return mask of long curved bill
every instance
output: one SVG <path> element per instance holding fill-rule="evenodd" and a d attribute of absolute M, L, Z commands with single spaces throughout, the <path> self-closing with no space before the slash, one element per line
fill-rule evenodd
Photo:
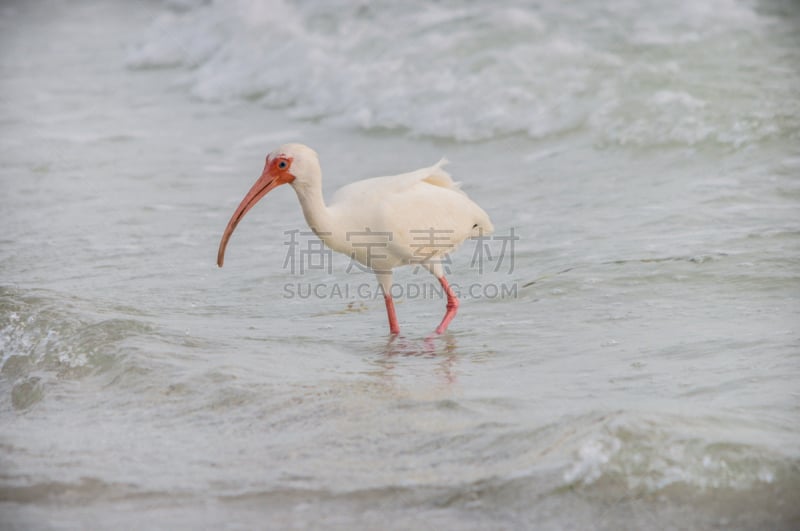
<path fill-rule="evenodd" d="M 228 223 L 221 240 L 218 251 L 217 264 L 219 267 L 223 267 L 225 249 L 229 240 L 237 225 L 248 211 L 262 198 L 270 191 L 283 183 L 277 177 L 273 177 L 266 167 L 262 174 L 254 184 L 241 202 Z"/>

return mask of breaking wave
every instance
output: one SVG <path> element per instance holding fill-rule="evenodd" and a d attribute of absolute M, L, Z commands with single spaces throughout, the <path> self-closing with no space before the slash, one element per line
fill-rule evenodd
<path fill-rule="evenodd" d="M 583 131 L 598 145 L 710 145 L 740 146 L 773 138 L 800 137 L 800 101 L 793 94 L 800 81 L 800 52 L 792 35 L 795 27 L 791 18 L 733 0 L 698 3 L 619 2 L 587 6 L 553 2 L 535 7 L 526 2 L 509 2 L 487 9 L 483 3 L 441 2 L 297 2 L 241 0 L 234 2 L 170 2 L 140 41 L 131 45 L 127 62 L 131 69 L 176 68 L 182 70 L 182 83 L 193 96 L 211 102 L 249 100 L 255 104 L 288 109 L 293 117 L 370 130 L 395 130 L 413 135 L 477 142 L 516 134 L 540 139 Z M 785 47 L 773 47 L 771 58 L 747 45 L 769 34 L 785 34 Z"/>

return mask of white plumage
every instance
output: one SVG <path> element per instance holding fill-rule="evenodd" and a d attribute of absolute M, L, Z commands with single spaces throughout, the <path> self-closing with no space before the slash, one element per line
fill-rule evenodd
<path fill-rule="evenodd" d="M 399 330 L 390 291 L 393 267 L 417 263 L 425 267 L 440 280 L 448 298 L 447 313 L 437 329 L 438 334 L 443 332 L 455 314 L 459 303 L 443 275 L 442 259 L 469 237 L 491 234 L 493 227 L 487 214 L 462 191 L 443 168 L 447 161 L 443 159 L 435 165 L 400 175 L 367 179 L 344 186 L 335 193 L 330 204 L 326 205 L 322 195 L 321 170 L 316 152 L 303 144 L 286 144 L 269 154 L 262 174 L 242 201 L 228 224 L 219 247 L 218 266 L 222 267 L 225 248 L 234 229 L 246 212 L 262 197 L 277 186 L 288 183 L 295 189 L 308 225 L 328 247 L 353 258 L 375 272 L 384 291 L 391 333 L 396 334 Z"/>

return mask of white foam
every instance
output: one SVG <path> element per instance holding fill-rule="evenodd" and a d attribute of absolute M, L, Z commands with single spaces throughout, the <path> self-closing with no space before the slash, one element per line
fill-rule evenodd
<path fill-rule="evenodd" d="M 717 0 L 701 5 L 688 0 L 676 3 L 644 5 L 617 0 L 613 9 L 568 4 L 534 8 L 527 5 L 443 7 L 420 1 L 380 5 L 339 2 L 289 4 L 278 0 L 219 2 L 163 13 L 129 54 L 128 65 L 133 68 L 183 67 L 184 81 L 193 95 L 210 102 L 244 98 L 263 105 L 288 108 L 292 116 L 365 129 L 401 129 L 417 135 L 472 141 L 517 134 L 538 138 L 578 131 L 588 132 L 600 143 L 643 145 L 715 143 L 740 145 L 800 128 L 800 103 L 787 105 L 794 81 L 772 82 L 761 89 L 775 93 L 752 99 L 753 85 L 768 77 L 770 54 L 789 60 L 780 46 L 755 52 L 740 46 L 768 33 L 771 21 L 735 0 Z M 772 119 L 788 116 L 779 128 Z M 747 61 L 749 72 L 740 68 Z"/>
<path fill-rule="evenodd" d="M 774 483 L 783 458 L 781 453 L 742 438 L 739 442 L 730 441 L 725 445 L 716 444 L 695 436 L 676 436 L 682 429 L 698 433 L 696 420 L 673 418 L 668 430 L 661 424 L 620 415 L 605 421 L 603 427 L 579 441 L 574 451 L 572 460 L 563 471 L 564 484 L 590 485 L 607 480 L 613 482 L 623 480 L 629 489 L 643 489 L 648 492 L 657 492 L 669 486 L 679 484 L 702 488 L 729 488 L 745 491 L 759 485 Z"/>

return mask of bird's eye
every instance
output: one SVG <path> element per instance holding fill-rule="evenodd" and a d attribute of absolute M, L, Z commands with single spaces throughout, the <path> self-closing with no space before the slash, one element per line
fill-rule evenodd
<path fill-rule="evenodd" d="M 286 169 L 288 166 L 288 162 L 285 160 L 281 160 L 278 164 L 278 168 L 284 170 L 282 169 Z"/>

